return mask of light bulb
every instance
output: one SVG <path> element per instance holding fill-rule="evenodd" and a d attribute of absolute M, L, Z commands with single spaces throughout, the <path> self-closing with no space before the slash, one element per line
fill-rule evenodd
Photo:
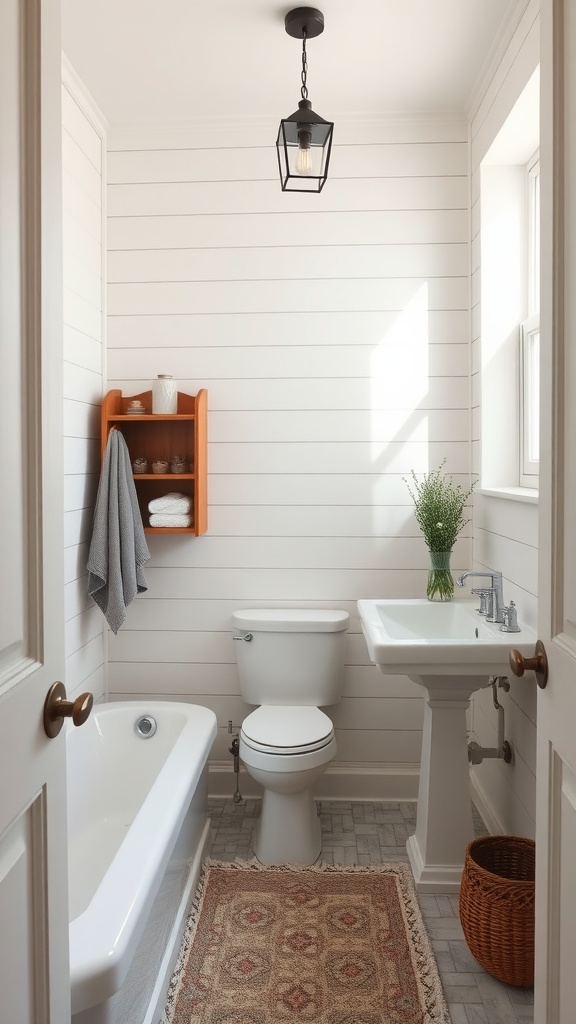
<path fill-rule="evenodd" d="M 307 130 L 300 130 L 298 133 L 298 150 L 296 158 L 295 167 L 296 173 L 302 175 L 309 175 L 312 171 L 312 158 L 310 142 L 311 140 L 311 133 Z"/>
<path fill-rule="evenodd" d="M 307 175 L 311 173 L 312 167 L 310 148 L 306 148 L 298 147 L 298 152 L 295 165 L 296 174 Z"/>

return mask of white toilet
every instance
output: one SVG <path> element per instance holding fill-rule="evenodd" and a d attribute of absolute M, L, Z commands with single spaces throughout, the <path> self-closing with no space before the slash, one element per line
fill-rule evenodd
<path fill-rule="evenodd" d="M 338 703 L 342 693 L 345 658 L 345 634 L 349 624 L 349 613 L 340 610 L 268 608 L 239 610 L 233 614 L 241 694 L 246 703 L 261 705 L 245 719 L 241 728 L 239 754 L 250 775 L 264 787 L 264 794 L 255 847 L 257 859 L 266 864 L 287 863 L 312 864 L 319 857 L 321 846 L 320 824 L 311 790 L 336 754 L 336 742 L 331 719 L 318 707 Z"/>

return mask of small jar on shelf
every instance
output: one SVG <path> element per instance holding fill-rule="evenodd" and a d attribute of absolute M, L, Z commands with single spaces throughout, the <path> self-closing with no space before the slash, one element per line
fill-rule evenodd
<path fill-rule="evenodd" d="M 132 462 L 132 467 L 134 475 L 145 474 L 148 472 L 148 463 L 146 458 L 142 457 L 135 457 Z"/>
<path fill-rule="evenodd" d="M 183 474 L 187 472 L 188 461 L 186 455 L 175 455 L 171 457 L 170 468 L 170 472 L 173 474 Z"/>
<path fill-rule="evenodd" d="M 169 464 L 166 460 L 157 460 L 152 463 L 152 470 L 153 474 L 168 474 Z"/>
<path fill-rule="evenodd" d="M 152 414 L 169 415 L 177 414 L 178 399 L 176 382 L 171 375 L 165 374 L 160 374 L 152 383 Z"/>

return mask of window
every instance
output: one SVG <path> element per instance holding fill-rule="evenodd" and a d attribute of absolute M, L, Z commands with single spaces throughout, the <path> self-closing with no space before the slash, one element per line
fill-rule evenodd
<path fill-rule="evenodd" d="M 478 427 L 481 485 L 484 490 L 532 501 L 537 500 L 539 461 L 539 359 L 540 253 L 539 72 L 536 68 L 480 163 L 480 197 L 477 236 L 473 236 L 473 373 L 472 381 L 473 415 L 478 404 Z M 476 267 L 479 271 L 479 288 L 474 289 Z"/>

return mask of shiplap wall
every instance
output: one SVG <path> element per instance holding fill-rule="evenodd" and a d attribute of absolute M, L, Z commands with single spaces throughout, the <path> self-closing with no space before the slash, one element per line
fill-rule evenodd
<path fill-rule="evenodd" d="M 99 411 L 103 388 L 103 244 L 103 172 L 105 152 L 101 119 L 70 66 L 64 61 L 62 95 L 63 145 L 64 337 L 64 487 L 66 687 L 72 699 L 84 690 L 90 690 L 98 701 L 105 693 L 105 660 L 102 614 L 87 594 L 86 564 L 99 467 Z"/>
<path fill-rule="evenodd" d="M 186 392 L 209 389 L 209 530 L 203 537 L 149 536 L 148 591 L 131 604 L 123 630 L 109 638 L 109 691 L 112 699 L 146 694 L 205 703 L 217 712 L 219 733 L 213 753 L 211 789 L 230 788 L 227 722 L 240 723 L 247 710 L 239 696 L 230 614 L 237 607 L 297 605 L 347 608 L 351 615 L 344 700 L 330 711 L 337 727 L 338 755 L 322 783 L 325 796 L 415 796 L 423 711 L 421 690 L 406 678 L 381 675 L 369 662 L 354 603 L 361 597 L 419 596 L 425 593 L 427 556 L 402 476 L 436 467 L 444 457 L 456 480 L 467 486 L 470 472 L 469 383 L 469 236 L 467 127 L 463 124 L 397 124 L 339 129 L 329 180 L 321 196 L 281 193 L 273 148 L 244 148 L 241 132 L 216 138 L 138 135 L 110 138 L 108 160 L 108 385 L 130 394 L 145 390 L 157 373 L 172 373 Z M 455 568 L 469 568 L 472 545 L 465 534 L 454 552 Z"/>
<path fill-rule="evenodd" d="M 481 234 L 480 229 L 480 163 L 539 62 L 539 0 L 531 0 L 471 123 L 472 255 L 472 400 L 473 466 L 476 473 L 480 472 L 481 420 L 481 375 L 482 313 L 480 299 Z M 536 713 L 536 685 L 512 678 L 509 696 L 499 692 L 506 714 L 506 737 L 514 746 L 514 764 L 493 760 L 471 769 L 477 799 L 487 820 L 495 830 L 533 837 L 535 824 Z M 516 601 L 519 619 L 535 627 L 537 623 L 538 506 L 504 497 L 478 494 L 475 500 L 473 548 L 475 569 L 490 568 L 503 571 L 505 599 Z M 492 704 L 492 691 L 488 689 L 477 694 L 473 700 L 472 736 L 485 747 L 497 746 L 497 716 Z"/>

